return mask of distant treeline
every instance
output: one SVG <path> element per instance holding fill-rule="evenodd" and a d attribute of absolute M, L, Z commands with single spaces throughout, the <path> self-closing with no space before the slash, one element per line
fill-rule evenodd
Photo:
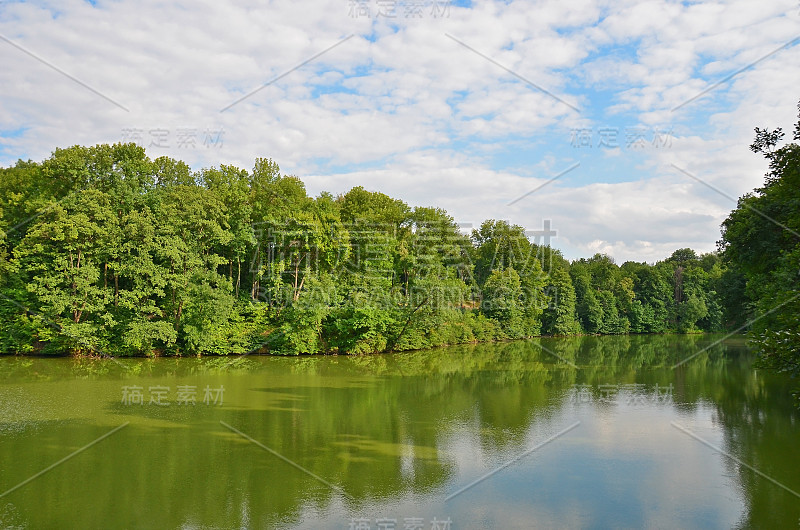
<path fill-rule="evenodd" d="M 557 250 L 530 240 L 522 227 L 490 219 L 467 235 L 443 209 L 415 207 L 381 193 L 357 187 L 344 194 L 309 197 L 300 179 L 281 174 L 276 162 L 258 158 L 252 171 L 224 165 L 193 172 L 185 163 L 164 156 L 151 161 L 140 146 L 124 144 L 58 149 L 42 163 L 19 161 L 15 166 L 0 169 L 0 352 L 135 355 L 238 354 L 254 351 L 280 354 L 367 353 L 547 335 L 697 332 L 734 329 L 763 313 L 758 331 L 765 341 L 782 341 L 781 315 L 792 312 L 796 324 L 798 303 L 786 301 L 797 291 L 800 218 L 797 145 L 774 149 L 779 137 L 758 148 L 772 158 L 773 170 L 765 188 L 743 199 L 724 225 L 721 252 L 699 255 L 683 248 L 657 264 L 627 262 L 619 266 L 605 254 L 570 262 Z"/>

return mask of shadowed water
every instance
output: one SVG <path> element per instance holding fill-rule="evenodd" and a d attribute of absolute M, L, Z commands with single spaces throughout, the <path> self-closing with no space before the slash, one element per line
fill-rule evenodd
<path fill-rule="evenodd" d="M 550 339 L 361 357 L 88 360 L 0 357 L 0 527 L 37 528 L 420 528 L 551 527 L 604 528 L 679 527 L 684 528 L 797 527 L 800 514 L 800 472 L 796 450 L 800 437 L 800 415 L 792 406 L 790 379 L 754 368 L 743 338 L 732 338 L 715 345 L 716 336 L 625 336 Z"/>

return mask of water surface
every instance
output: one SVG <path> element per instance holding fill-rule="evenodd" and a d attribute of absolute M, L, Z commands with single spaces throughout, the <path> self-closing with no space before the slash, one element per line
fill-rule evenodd
<path fill-rule="evenodd" d="M 379 356 L 282 358 L 275 357 L 91 360 L 0 357 L 0 527 L 35 528 L 506 528 L 665 528 L 798 527 L 800 514 L 800 468 L 797 454 L 800 414 L 792 407 L 791 381 L 781 375 L 755 370 L 743 339 L 707 336 L 587 337 L 469 346 Z"/>

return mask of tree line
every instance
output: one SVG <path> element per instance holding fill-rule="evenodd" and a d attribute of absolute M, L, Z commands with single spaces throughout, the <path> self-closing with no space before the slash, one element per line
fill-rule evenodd
<path fill-rule="evenodd" d="M 798 258 L 798 147 L 793 144 L 777 149 L 781 135 L 758 130 L 753 149 L 768 155 L 772 168 L 765 187 L 743 198 L 724 224 L 720 251 L 701 255 L 683 248 L 656 264 L 629 262 L 619 265 L 603 254 L 570 262 L 556 249 L 531 240 L 522 226 L 489 219 L 468 234 L 440 207 L 414 207 L 381 193 L 358 187 L 340 195 L 309 196 L 301 180 L 282 173 L 274 160 L 257 158 L 252 171 L 226 165 L 193 171 L 183 162 L 165 156 L 152 160 L 135 143 L 57 149 L 43 162 L 21 161 L 0 171 L 0 351 L 8 353 L 71 353 L 95 355 L 137 355 L 370 353 L 547 335 L 712 332 L 744 326 L 760 314 L 771 312 L 753 326 L 765 346 L 781 343 L 795 324 Z"/>

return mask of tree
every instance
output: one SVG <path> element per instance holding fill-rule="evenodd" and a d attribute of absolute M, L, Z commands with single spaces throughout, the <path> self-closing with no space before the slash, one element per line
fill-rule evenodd
<path fill-rule="evenodd" d="M 121 232 L 126 235 L 119 249 L 117 263 L 113 264 L 115 285 L 121 284 L 114 312 L 116 327 L 116 342 L 123 353 L 138 354 L 150 354 L 157 351 L 162 352 L 173 347 L 179 337 L 174 324 L 167 316 L 165 309 L 170 268 L 160 257 L 161 251 L 160 244 L 164 241 L 159 236 L 160 220 L 147 206 L 141 210 L 129 213 L 122 219 Z"/>
<path fill-rule="evenodd" d="M 730 271 L 729 276 L 744 279 L 732 284 L 733 288 L 725 295 L 727 299 L 739 300 L 744 297 L 750 302 L 736 304 L 745 314 L 736 315 L 736 320 L 750 322 L 750 332 L 766 364 L 797 374 L 800 372 L 800 273 L 800 159 L 800 113 L 793 137 L 794 143 L 778 147 L 785 134 L 779 129 L 772 131 L 756 128 L 756 137 L 751 147 L 754 152 L 762 154 L 770 163 L 764 186 L 740 198 L 736 208 L 722 224 L 723 235 L 719 244 L 723 258 Z M 744 283 L 744 293 L 736 292 Z"/>
<path fill-rule="evenodd" d="M 567 335 L 579 332 L 579 325 L 575 318 L 575 304 L 576 300 L 574 288 L 568 272 L 562 269 L 556 269 L 551 273 L 547 290 L 550 296 L 550 304 L 543 312 L 543 332 L 553 335 Z"/>
<path fill-rule="evenodd" d="M 111 323 L 106 309 L 112 297 L 109 289 L 99 281 L 101 276 L 101 265 L 108 254 L 108 242 L 115 240 L 111 234 L 116 230 L 116 216 L 111 207 L 111 198 L 100 190 L 89 189 L 60 203 L 54 203 L 38 220 L 15 250 L 15 258 L 26 277 L 27 289 L 34 297 L 35 311 L 41 314 L 48 325 L 53 322 L 60 331 L 58 338 L 65 339 L 64 347 L 76 351 L 93 350 L 104 346 L 102 323 Z"/>
<path fill-rule="evenodd" d="M 699 258 L 695 251 L 689 248 L 682 248 L 684 249 L 679 249 L 673 252 L 671 256 L 666 260 L 675 264 L 680 267 L 685 267 L 698 261 Z"/>
<path fill-rule="evenodd" d="M 410 208 L 402 201 L 393 199 L 382 193 L 368 191 L 359 186 L 336 198 L 342 221 L 350 235 L 350 248 L 349 259 L 344 265 L 344 276 L 347 282 L 365 291 L 375 288 L 390 289 L 406 282 L 400 279 L 400 272 L 403 268 L 402 258 L 407 256 L 410 233 Z M 401 248 L 401 242 L 405 242 L 404 252 Z"/>
<path fill-rule="evenodd" d="M 522 319 L 523 315 L 523 307 L 521 303 L 522 291 L 520 276 L 513 268 L 509 267 L 501 271 L 494 270 L 485 283 L 482 291 L 481 310 L 487 317 L 496 320 L 510 338 L 518 338 L 525 335 Z"/>
<path fill-rule="evenodd" d="M 252 218 L 256 243 L 250 267 L 251 275 L 251 300 L 266 299 L 271 307 L 276 305 L 284 306 L 285 295 L 281 294 L 289 290 L 284 274 L 293 267 L 282 259 L 276 260 L 272 257 L 276 238 L 291 219 L 304 221 L 312 200 L 308 197 L 303 183 L 295 177 L 281 175 L 278 164 L 270 159 L 257 158 L 249 178 L 249 203 L 252 210 Z M 266 289 L 262 289 L 262 280 L 266 278 Z"/>
<path fill-rule="evenodd" d="M 782 286 L 795 286 L 798 267 L 796 149 L 777 146 L 782 134 L 759 131 L 756 146 L 765 152 L 773 166 L 764 188 L 742 199 L 742 208 L 727 221 L 723 257 L 681 249 L 655 265 L 630 262 L 620 267 L 603 254 L 569 263 L 558 250 L 530 242 L 523 227 L 488 219 L 467 238 L 447 211 L 433 207 L 410 207 L 402 201 L 358 186 L 336 197 L 327 192 L 310 198 L 301 179 L 283 174 L 275 161 L 259 157 L 250 172 L 226 164 L 193 172 L 185 163 L 164 156 L 150 161 L 142 148 L 130 143 L 57 149 L 42 163 L 20 161 L 0 173 L 0 348 L 16 352 L 47 351 L 89 353 L 110 349 L 116 354 L 242 353 L 253 349 L 288 354 L 378 352 L 547 334 L 703 331 L 719 329 L 724 318 L 739 322 L 751 314 L 766 314 L 783 335 L 763 335 L 777 345 L 792 328 L 794 313 L 770 310 L 794 305 Z M 765 212 L 783 226 L 763 222 Z"/>
<path fill-rule="evenodd" d="M 185 331 L 191 333 L 190 341 L 183 343 L 193 351 L 197 351 L 197 345 L 203 342 L 197 337 L 229 316 L 227 312 L 213 313 L 203 313 L 203 305 L 195 303 L 194 296 L 199 296 L 209 301 L 230 297 L 232 289 L 230 281 L 218 272 L 220 265 L 228 263 L 226 259 L 214 250 L 230 243 L 232 235 L 227 224 L 227 213 L 222 202 L 208 190 L 195 186 L 175 186 L 156 191 L 152 197 L 152 207 L 158 223 L 155 235 L 156 245 L 154 259 L 161 269 L 160 274 L 164 285 L 165 297 L 161 304 L 161 309 L 172 324 L 179 337 L 187 338 L 183 335 L 184 316 L 188 326 Z M 230 307 L 225 300 L 213 302 L 219 307 Z M 210 294 L 209 288 L 219 291 Z"/>
<path fill-rule="evenodd" d="M 197 185 L 188 165 L 181 161 L 169 157 L 163 156 L 154 160 L 152 164 L 153 177 L 155 186 L 161 187 L 180 186 L 190 186 Z"/>
<path fill-rule="evenodd" d="M 227 222 L 232 236 L 229 242 L 223 247 L 217 249 L 218 253 L 226 258 L 228 267 L 227 275 L 234 287 L 234 295 L 238 300 L 242 278 L 242 264 L 246 262 L 248 255 L 255 246 L 255 234 L 253 229 L 252 210 L 249 200 L 249 176 L 247 171 L 231 166 L 222 165 L 219 169 L 213 168 L 202 170 L 199 174 L 200 183 L 222 202 L 228 215 Z"/>
<path fill-rule="evenodd" d="M 525 276 L 531 271 L 542 271 L 541 263 L 537 258 L 536 250 L 531 244 L 526 235 L 523 227 L 516 225 L 510 225 L 505 221 L 487 220 L 482 223 L 480 227 L 472 231 L 472 239 L 475 246 L 475 277 L 478 285 L 482 286 L 494 270 L 502 270 L 509 267 L 514 268 L 521 276 Z"/>
<path fill-rule="evenodd" d="M 598 302 L 592 282 L 592 278 L 585 262 L 581 261 L 576 261 L 572 266 L 569 271 L 576 295 L 576 311 L 578 319 L 582 329 L 588 333 L 599 333 L 602 327 L 604 315 L 602 306 Z"/>

